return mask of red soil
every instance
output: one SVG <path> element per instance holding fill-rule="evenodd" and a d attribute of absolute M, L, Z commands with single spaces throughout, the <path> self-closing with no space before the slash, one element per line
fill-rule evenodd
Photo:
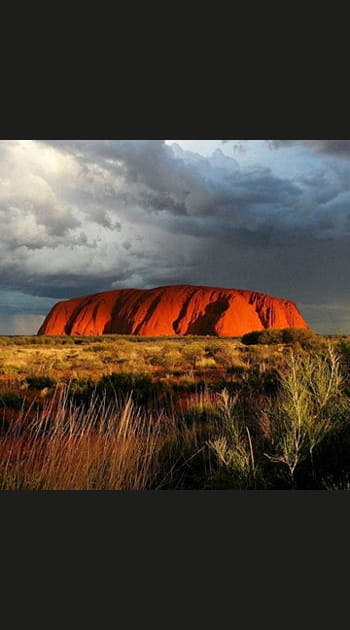
<path fill-rule="evenodd" d="M 124 289 L 104 292 L 59 302 L 50 311 L 38 332 L 39 335 L 82 335 L 127 334 L 145 336 L 182 335 L 240 336 L 253 330 L 260 330 L 266 328 L 308 327 L 295 304 L 288 300 L 273 297 L 260 293 L 244 290 L 204 287 L 206 286 L 176 285 L 145 290 L 135 289 Z"/>

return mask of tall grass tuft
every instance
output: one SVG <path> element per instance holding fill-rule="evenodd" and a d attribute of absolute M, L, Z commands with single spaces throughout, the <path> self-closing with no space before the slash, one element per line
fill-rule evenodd
<path fill-rule="evenodd" d="M 162 422 L 161 414 L 155 415 L 149 414 L 137 407 L 130 396 L 119 408 L 104 399 L 92 397 L 89 408 L 76 408 L 72 405 L 67 388 L 56 392 L 57 396 L 46 402 L 30 421 L 28 412 L 23 411 L 7 433 L 0 437 L 0 489 L 85 490 L 99 489 L 108 490 L 141 490 L 152 486 L 152 481 L 157 475 L 157 459 L 161 444 Z"/>
<path fill-rule="evenodd" d="M 279 372 L 281 391 L 277 403 L 271 413 L 272 446 L 276 452 L 272 454 L 265 453 L 270 461 L 283 464 L 287 467 L 292 487 L 295 487 L 295 472 L 300 463 L 309 456 L 314 476 L 315 475 L 313 454 L 315 449 L 329 433 L 336 429 L 344 405 L 344 401 L 342 388 L 343 378 L 340 371 L 340 362 L 339 357 L 335 350 L 329 345 L 325 354 L 313 354 L 297 357 L 291 351 L 288 371 Z"/>
<path fill-rule="evenodd" d="M 225 388 L 221 393 L 219 405 L 222 422 L 220 434 L 216 437 L 208 442 L 209 447 L 215 455 L 220 469 L 224 472 L 230 486 L 236 489 L 247 489 L 256 487 L 256 479 L 257 473 L 250 431 L 247 425 L 242 424 L 235 409 L 237 397 L 231 397 Z"/>

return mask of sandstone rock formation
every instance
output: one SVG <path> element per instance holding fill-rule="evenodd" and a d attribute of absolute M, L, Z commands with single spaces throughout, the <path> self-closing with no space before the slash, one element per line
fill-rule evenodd
<path fill-rule="evenodd" d="M 83 335 L 128 334 L 144 336 L 179 335 L 195 335 L 240 336 L 248 332 L 267 328 L 308 327 L 295 304 L 290 301 L 247 290 L 228 289 L 186 285 L 173 285 L 146 290 L 134 289 L 125 289 L 109 291 L 59 302 L 52 308 L 38 332 L 39 335 Z"/>

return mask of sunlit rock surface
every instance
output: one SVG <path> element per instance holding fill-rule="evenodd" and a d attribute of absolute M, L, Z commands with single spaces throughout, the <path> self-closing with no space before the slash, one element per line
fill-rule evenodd
<path fill-rule="evenodd" d="M 109 291 L 59 302 L 52 308 L 38 332 L 39 335 L 84 335 L 127 334 L 143 336 L 184 335 L 240 336 L 250 331 L 268 328 L 285 328 L 289 327 L 308 328 L 296 305 L 290 301 L 247 290 L 230 289 L 185 285 L 175 285 L 145 290 L 137 289 L 125 289 Z"/>

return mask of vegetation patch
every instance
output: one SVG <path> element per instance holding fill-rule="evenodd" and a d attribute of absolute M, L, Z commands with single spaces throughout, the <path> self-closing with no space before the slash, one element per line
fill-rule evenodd
<path fill-rule="evenodd" d="M 29 388 L 41 390 L 45 388 L 50 388 L 55 387 L 56 383 L 55 379 L 52 378 L 47 376 L 27 376 L 26 378 Z"/>
<path fill-rule="evenodd" d="M 244 335 L 241 340 L 244 345 L 253 345 L 262 344 L 266 345 L 277 344 L 300 344 L 300 347 L 305 350 L 320 349 L 323 347 L 325 342 L 322 336 L 309 329 L 291 328 L 284 329 L 269 329 L 257 331 L 253 331 Z"/>
<path fill-rule="evenodd" d="M 200 337 L 135 338 L 119 335 L 95 337 L 0 338 L 0 489 L 262 489 L 350 489 L 350 337 L 324 337 L 303 329 L 255 331 L 240 339 Z"/>

